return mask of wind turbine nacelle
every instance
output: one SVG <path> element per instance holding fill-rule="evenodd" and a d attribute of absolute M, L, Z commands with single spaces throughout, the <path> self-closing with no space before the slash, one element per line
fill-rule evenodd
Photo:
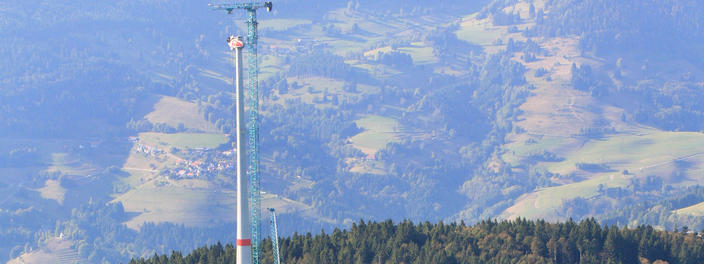
<path fill-rule="evenodd" d="M 244 46 L 244 43 L 241 36 L 237 36 L 231 35 L 227 40 L 228 45 L 232 51 L 236 49 L 241 48 Z"/>

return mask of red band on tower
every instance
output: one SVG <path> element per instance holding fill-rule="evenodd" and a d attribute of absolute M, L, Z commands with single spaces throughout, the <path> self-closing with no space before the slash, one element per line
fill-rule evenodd
<path fill-rule="evenodd" d="M 251 246 L 251 239 L 237 239 L 236 244 L 238 246 Z"/>

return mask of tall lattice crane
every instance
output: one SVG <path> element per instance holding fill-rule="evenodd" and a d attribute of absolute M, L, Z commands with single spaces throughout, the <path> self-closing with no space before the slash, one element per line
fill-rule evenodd
<path fill-rule="evenodd" d="M 259 102 L 258 75 L 259 69 L 258 65 L 257 50 L 258 35 L 257 30 L 258 25 L 256 13 L 257 8 L 265 8 L 269 13 L 272 9 L 272 2 L 253 2 L 246 3 L 210 4 L 212 10 L 224 10 L 231 14 L 236 9 L 244 9 L 247 13 L 247 37 L 244 45 L 248 52 L 247 63 L 248 76 L 247 87 L 246 104 L 249 109 L 248 132 L 247 138 L 248 162 L 249 189 L 250 199 L 249 207 L 251 231 L 252 264 L 259 264 L 261 257 L 260 214 L 260 186 L 259 163 Z"/>
<path fill-rule="evenodd" d="M 270 221 L 270 237 L 272 241 L 272 248 L 274 264 L 280 264 L 279 248 L 278 241 L 278 227 L 277 225 L 275 209 L 273 208 L 269 208 L 270 214 L 271 212 Z"/>

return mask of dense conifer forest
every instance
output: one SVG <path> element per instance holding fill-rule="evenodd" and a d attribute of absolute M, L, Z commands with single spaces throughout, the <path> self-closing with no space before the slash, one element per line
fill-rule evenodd
<path fill-rule="evenodd" d="M 418 224 L 408 221 L 394 223 L 390 220 L 382 222 L 360 222 L 352 225 L 349 231 L 336 229 L 330 235 L 324 232 L 314 236 L 310 234 L 295 234 L 290 237 L 280 239 L 281 263 L 518 263 L 663 263 L 702 263 L 704 259 L 704 241 L 698 233 L 687 230 L 672 232 L 658 231 L 649 226 L 640 226 L 636 228 L 621 228 L 614 226 L 603 226 L 593 219 L 588 219 L 578 222 L 549 223 L 541 220 L 535 221 L 519 219 L 512 221 L 486 220 L 470 227 L 462 223 L 445 224 L 441 222 L 435 224 L 427 222 Z M 219 243 L 213 246 L 200 248 L 185 256 L 180 252 L 144 259 L 132 260 L 130 264 L 205 263 L 235 263 L 235 248 L 231 245 L 224 246 Z M 263 242 L 264 250 L 262 263 L 272 263 L 271 240 Z"/>

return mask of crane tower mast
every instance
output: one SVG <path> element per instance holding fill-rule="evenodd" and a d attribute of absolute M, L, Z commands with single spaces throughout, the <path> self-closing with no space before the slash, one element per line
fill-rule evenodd
<path fill-rule="evenodd" d="M 214 4 L 210 5 L 213 10 L 225 10 L 229 15 L 236 9 L 241 9 L 246 11 L 247 15 L 247 37 L 244 45 L 248 52 L 247 63 L 248 76 L 246 102 L 249 112 L 247 140 L 247 152 L 248 168 L 247 172 L 249 179 L 249 193 L 250 197 L 249 208 L 251 231 L 251 263 L 255 264 L 259 264 L 261 257 L 260 216 L 261 218 L 259 159 L 259 98 L 258 75 L 259 70 L 257 54 L 258 32 L 258 26 L 256 10 L 260 8 L 266 8 L 269 13 L 272 9 L 272 2 L 252 2 L 246 3 Z M 237 146 L 239 150 L 242 147 Z"/>
<path fill-rule="evenodd" d="M 274 264 L 280 264 L 279 246 L 278 241 L 278 227 L 277 225 L 275 209 L 273 208 L 269 208 L 270 214 L 270 238 L 272 241 L 272 249 Z"/>

